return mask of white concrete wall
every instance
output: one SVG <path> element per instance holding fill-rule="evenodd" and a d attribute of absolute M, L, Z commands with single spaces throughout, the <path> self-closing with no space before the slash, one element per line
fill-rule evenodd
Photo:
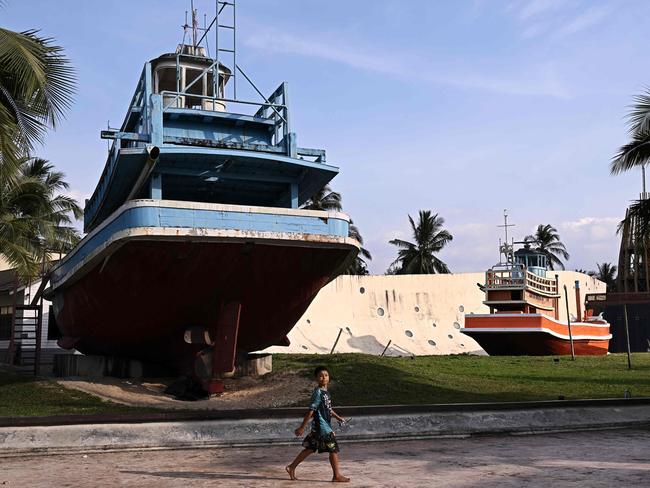
<path fill-rule="evenodd" d="M 484 284 L 485 274 L 481 272 L 440 275 L 341 276 L 322 289 L 314 301 L 289 334 L 291 346 L 267 348 L 266 352 L 287 353 L 329 353 L 341 328 L 343 330 L 335 351 L 340 353 L 359 352 L 379 355 L 390 340 L 391 344 L 386 355 L 428 355 L 435 354 L 484 353 L 481 347 L 471 338 L 459 332 L 464 325 L 464 315 L 471 313 L 489 313 L 489 308 L 482 304 L 484 293 L 478 288 L 477 283 Z M 582 304 L 586 293 L 605 292 L 605 284 L 581 273 L 562 271 L 558 273 L 560 281 L 560 291 L 565 283 L 569 293 L 569 313 L 576 314 L 574 280 L 580 280 Z M 565 303 L 562 298 L 560 319 L 566 320 Z M 549 272 L 549 277 L 554 276 L 555 272 Z"/>

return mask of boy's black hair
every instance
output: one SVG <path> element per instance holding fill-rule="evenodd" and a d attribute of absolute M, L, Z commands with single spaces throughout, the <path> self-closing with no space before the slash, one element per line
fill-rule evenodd
<path fill-rule="evenodd" d="M 323 371 L 327 371 L 329 375 L 329 371 L 327 367 L 323 366 L 319 366 L 315 368 L 314 373 L 314 377 L 317 377 L 320 372 Z"/>

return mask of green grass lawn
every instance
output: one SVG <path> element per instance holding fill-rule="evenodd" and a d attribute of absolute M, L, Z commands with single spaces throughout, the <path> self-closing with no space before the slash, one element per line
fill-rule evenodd
<path fill-rule="evenodd" d="M 81 392 L 64 388 L 53 381 L 41 379 L 26 375 L 21 375 L 0 371 L 0 417 L 33 416 L 44 416 L 72 414 L 123 413 L 123 412 L 150 411 L 151 409 L 134 408 L 104 401 L 91 395 Z"/>
<path fill-rule="evenodd" d="M 454 356 L 422 356 L 413 358 L 393 358 L 356 354 L 339 354 L 328 356 L 300 355 L 273 355 L 273 371 L 298 370 L 310 377 L 316 365 L 325 364 L 331 371 L 333 399 L 336 405 L 405 404 L 551 400 L 563 396 L 567 399 L 604 398 L 622 398 L 627 388 L 634 397 L 650 396 L 650 354 L 639 353 L 632 356 L 633 369 L 628 371 L 626 354 L 618 354 L 596 357 L 578 357 L 574 362 L 568 357 L 496 357 L 460 355 Z"/>
<path fill-rule="evenodd" d="M 633 354 L 633 369 L 628 371 L 626 357 L 623 353 L 600 357 L 578 357 L 574 362 L 568 357 L 494 357 L 461 355 L 455 356 L 429 356 L 410 358 L 381 357 L 358 354 L 312 355 L 273 355 L 273 372 L 263 382 L 272 388 L 275 374 L 293 371 L 310 378 L 315 367 L 322 364 L 330 369 L 332 380 L 331 390 L 336 405 L 409 404 L 549 400 L 563 396 L 567 399 L 602 398 L 623 398 L 625 388 L 635 397 L 650 396 L 650 353 Z M 37 416 L 71 414 L 116 413 L 156 410 L 129 407 L 107 402 L 82 392 L 65 389 L 53 381 L 4 372 L 0 372 L 0 416 Z M 304 406 L 308 399 L 297 393 L 295 405 Z M 192 402 L 187 402 L 187 410 L 192 409 Z"/>

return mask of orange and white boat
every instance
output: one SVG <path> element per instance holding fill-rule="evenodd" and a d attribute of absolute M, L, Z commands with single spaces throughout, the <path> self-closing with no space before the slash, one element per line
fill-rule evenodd
<path fill-rule="evenodd" d="M 489 355 L 570 355 L 572 346 L 576 355 L 606 355 L 610 338 L 609 323 L 600 316 L 594 317 L 589 310 L 582 316 L 578 288 L 576 288 L 576 301 L 579 319 L 559 321 L 560 297 L 557 278 L 546 277 L 546 255 L 531 249 L 527 242 L 521 249 L 513 252 L 514 243 L 501 245 L 501 254 L 507 258 L 486 272 L 485 285 L 481 287 L 485 293 L 485 303 L 490 309 L 490 314 L 469 314 L 465 316 L 465 326 L 461 332 L 474 338 Z"/>

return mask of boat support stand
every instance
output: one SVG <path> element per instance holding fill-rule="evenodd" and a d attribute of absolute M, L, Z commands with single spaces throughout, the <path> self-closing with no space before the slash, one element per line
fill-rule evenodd
<path fill-rule="evenodd" d="M 204 389 L 210 394 L 223 393 L 224 389 L 224 384 L 220 377 L 224 374 L 232 372 L 235 368 L 236 350 L 241 308 L 241 303 L 237 301 L 222 302 L 220 313 L 217 321 L 214 338 L 212 360 L 212 374 L 210 379 L 203 382 Z"/>

